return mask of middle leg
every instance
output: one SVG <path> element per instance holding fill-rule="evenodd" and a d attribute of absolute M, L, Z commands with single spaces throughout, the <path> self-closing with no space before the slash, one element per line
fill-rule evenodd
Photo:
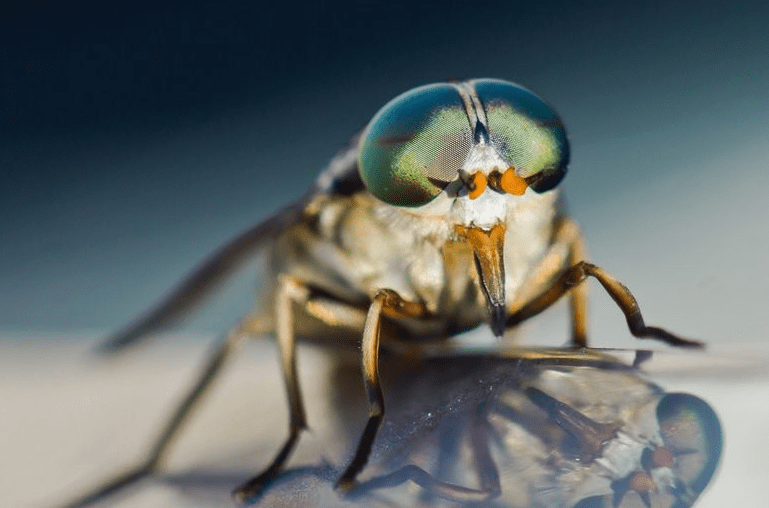
<path fill-rule="evenodd" d="M 307 428 L 306 415 L 300 388 L 296 362 L 296 337 L 294 308 L 297 304 L 310 316 L 316 318 L 327 327 L 352 329 L 358 331 L 364 327 L 365 311 L 339 300 L 330 297 L 314 295 L 312 289 L 302 282 L 288 275 L 281 275 L 278 279 L 278 285 L 275 297 L 274 327 L 280 354 L 281 365 L 289 406 L 289 434 L 280 450 L 266 469 L 236 489 L 233 494 L 236 500 L 243 502 L 256 496 L 275 478 L 282 472 L 296 445 L 302 432 Z M 255 319 L 256 326 L 262 326 L 260 319 Z"/>
<path fill-rule="evenodd" d="M 568 291 L 573 290 L 590 276 L 596 278 L 619 307 L 625 316 L 630 331 L 636 338 L 649 338 L 659 340 L 673 346 L 701 348 L 705 345 L 701 342 L 679 337 L 661 328 L 646 325 L 642 316 L 638 303 L 628 288 L 618 280 L 599 267 L 583 260 L 568 269 L 541 294 L 508 317 L 507 326 L 514 326 L 523 321 L 538 314 L 549 307 Z"/>
<path fill-rule="evenodd" d="M 514 299 L 508 306 L 507 312 L 509 316 L 521 315 L 521 310 L 535 300 L 551 286 L 565 270 L 586 258 L 586 247 L 578 224 L 573 220 L 567 217 L 560 220 L 556 225 L 553 234 L 552 243 L 547 253 L 534 267 Z M 574 347 L 583 348 L 587 346 L 587 323 L 588 289 L 587 285 L 581 284 L 572 288 L 569 292 L 571 324 L 572 328 L 571 343 Z M 513 323 L 508 319 L 507 328 L 526 319 L 522 317 Z M 529 317 L 534 314 L 525 314 Z"/>

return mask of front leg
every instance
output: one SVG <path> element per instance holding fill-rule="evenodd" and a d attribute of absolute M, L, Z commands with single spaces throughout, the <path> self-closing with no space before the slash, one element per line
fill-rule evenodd
<path fill-rule="evenodd" d="M 382 394 L 379 386 L 378 363 L 379 317 L 382 312 L 388 315 L 407 317 L 423 317 L 429 314 L 423 304 L 404 301 L 395 291 L 383 290 L 377 294 L 367 313 L 359 308 L 332 297 L 314 294 L 312 288 L 301 281 L 286 275 L 280 275 L 278 281 L 275 304 L 275 327 L 289 406 L 289 434 L 280 450 L 266 469 L 236 489 L 233 494 L 237 501 L 245 502 L 258 496 L 268 484 L 282 472 L 302 432 L 307 428 L 305 412 L 296 367 L 296 338 L 293 307 L 297 304 L 305 312 L 330 327 L 357 330 L 363 329 L 363 363 L 364 381 L 370 404 L 370 419 L 355 458 L 348 469 L 352 481 L 365 464 L 384 411 Z M 260 319 L 255 318 L 248 322 L 248 331 L 270 329 Z"/>
<path fill-rule="evenodd" d="M 514 326 L 548 308 L 567 292 L 576 288 L 590 276 L 595 277 L 620 308 L 625 316 L 630 331 L 636 338 L 649 338 L 659 340 L 674 346 L 700 348 L 704 347 L 704 343 L 679 337 L 661 328 L 645 325 L 638 303 L 628 288 L 618 280 L 596 265 L 584 261 L 580 261 L 568 269 L 544 292 L 532 300 L 508 317 L 507 322 L 508 327 Z"/>
<path fill-rule="evenodd" d="M 506 327 L 510 327 L 534 314 L 520 315 L 521 310 L 543 294 L 559 276 L 567 269 L 586 259 L 586 251 L 584 239 L 577 223 L 569 217 L 564 217 L 556 223 L 553 235 L 552 244 L 546 254 L 532 270 L 513 301 L 509 303 L 507 311 L 509 316 L 523 316 L 513 323 L 508 319 Z M 575 347 L 582 348 L 587 346 L 587 322 L 588 288 L 587 284 L 578 284 L 569 290 L 570 309 L 572 332 L 571 344 Z"/>
<path fill-rule="evenodd" d="M 405 301 L 395 291 L 385 289 L 378 292 L 375 296 L 370 306 L 366 317 L 362 339 L 362 368 L 364 385 L 369 405 L 369 417 L 365 428 L 361 436 L 354 456 L 334 487 L 346 492 L 354 488 L 357 484 L 356 478 L 365 466 L 369 458 L 374 441 L 384 415 L 384 401 L 379 378 L 379 343 L 382 314 L 413 318 L 425 318 L 429 313 L 423 304 Z"/>

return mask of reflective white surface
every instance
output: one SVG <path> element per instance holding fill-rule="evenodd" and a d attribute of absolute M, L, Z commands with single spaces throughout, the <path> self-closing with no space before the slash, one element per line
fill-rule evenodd
<path fill-rule="evenodd" d="M 206 346 L 200 341 L 171 338 L 112 361 L 95 361 L 86 350 L 94 338 L 72 339 L 68 350 L 39 349 L 29 337 L 5 337 L 0 355 L 0 493 L 5 505 L 25 507 L 53 506 L 70 500 L 142 456 L 200 365 Z M 103 506 L 138 507 L 229 506 L 229 490 L 263 467 L 284 439 L 287 414 L 273 343 L 261 340 L 245 347 L 173 447 L 164 480 L 148 480 L 105 502 Z M 723 456 L 716 477 L 696 507 L 722 507 L 739 499 L 742 506 L 760 506 L 769 467 L 765 459 L 769 454 L 769 408 L 765 403 L 769 394 L 769 353 L 764 349 L 746 348 L 712 348 L 704 353 L 662 350 L 644 367 L 653 381 L 669 392 L 682 391 L 694 394 L 708 402 L 720 417 L 724 435 Z M 328 369 L 323 355 L 310 348 L 300 348 L 299 363 L 312 432 L 303 437 L 290 466 L 319 465 L 322 456 L 335 469 L 348 459 L 352 446 L 338 429 L 354 434 L 365 422 L 361 385 L 351 386 L 348 394 L 328 393 Z M 340 502 L 327 483 L 320 481 L 312 491 L 310 507 L 322 499 L 335 504 Z"/>

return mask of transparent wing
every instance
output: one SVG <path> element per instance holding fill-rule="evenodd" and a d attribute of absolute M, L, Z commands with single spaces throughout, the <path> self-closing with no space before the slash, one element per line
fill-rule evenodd
<path fill-rule="evenodd" d="M 152 334 L 175 324 L 211 295 L 246 262 L 284 230 L 299 221 L 308 202 L 318 193 L 341 194 L 354 192 L 363 187 L 357 170 L 358 136 L 355 136 L 330 162 L 326 168 L 319 176 L 314 186 L 298 200 L 242 233 L 223 246 L 194 270 L 165 297 L 136 320 L 107 339 L 97 350 L 103 354 L 113 354 L 139 342 Z"/>
<path fill-rule="evenodd" d="M 165 297 L 138 319 L 110 337 L 99 348 L 100 353 L 113 354 L 139 342 L 152 334 L 172 325 L 188 314 L 210 295 L 245 262 L 279 233 L 299 220 L 306 204 L 314 192 L 309 192 L 300 199 L 242 233 L 223 246 L 194 270 Z"/>

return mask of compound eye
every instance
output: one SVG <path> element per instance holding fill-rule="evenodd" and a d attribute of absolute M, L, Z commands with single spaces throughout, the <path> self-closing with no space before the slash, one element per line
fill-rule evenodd
<path fill-rule="evenodd" d="M 704 401 L 692 395 L 683 393 L 667 393 L 659 402 L 657 408 L 657 417 L 665 448 L 671 452 L 670 461 L 681 484 L 676 486 L 674 493 L 682 498 L 690 498 L 694 494 L 700 494 L 711 480 L 720 460 L 723 434 L 719 420 L 713 409 Z M 667 462 L 666 457 L 661 457 L 661 462 Z"/>
<path fill-rule="evenodd" d="M 473 142 L 473 136 L 461 97 L 455 87 L 447 84 L 435 84 L 416 88 L 397 97 L 384 106 L 372 119 L 362 137 L 358 164 L 360 175 L 369 192 L 386 203 L 399 206 L 416 207 L 430 202 L 452 181 L 458 178 L 459 169 L 464 162 Z"/>
<path fill-rule="evenodd" d="M 531 92 L 520 86 L 506 81 L 486 79 L 472 81 L 479 98 L 486 112 L 490 140 L 501 156 L 516 169 L 516 174 L 525 179 L 529 187 L 539 193 L 553 189 L 564 177 L 569 159 L 569 147 L 564 127 L 558 116 L 548 104 Z"/>

